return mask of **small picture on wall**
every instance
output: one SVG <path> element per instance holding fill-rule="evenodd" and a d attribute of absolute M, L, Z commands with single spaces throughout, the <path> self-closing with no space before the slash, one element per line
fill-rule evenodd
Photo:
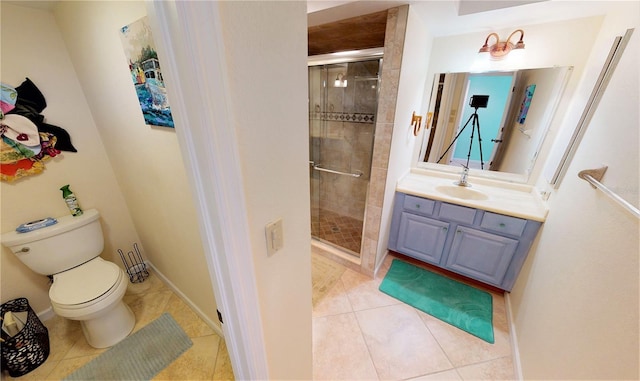
<path fill-rule="evenodd" d="M 536 87 L 535 83 L 526 87 L 525 91 L 525 95 L 523 101 L 521 105 L 520 111 L 517 119 L 519 124 L 524 124 L 532 99 Z"/>
<path fill-rule="evenodd" d="M 161 69 L 147 16 L 121 28 L 120 33 L 131 76 L 146 124 L 151 126 L 174 127 L 170 106 L 168 100 Z"/>

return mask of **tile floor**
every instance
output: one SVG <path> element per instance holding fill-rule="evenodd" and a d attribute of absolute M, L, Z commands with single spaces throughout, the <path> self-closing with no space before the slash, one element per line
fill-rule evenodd
<path fill-rule="evenodd" d="M 130 284 L 124 299 L 136 316 L 135 332 L 158 317 L 165 312 L 169 312 L 192 340 L 193 346 L 157 375 L 153 380 L 234 380 L 233 373 L 224 340 L 219 336 L 206 324 L 151 271 L 150 277 L 142 283 Z M 49 331 L 51 349 L 47 361 L 35 370 L 17 379 L 22 380 L 58 380 L 62 379 L 106 350 L 92 348 L 86 343 L 79 322 L 67 320 L 57 316 L 44 322 Z M 14 379 L 3 371 L 2 381 Z"/>
<path fill-rule="evenodd" d="M 363 225 L 363 221 L 351 217 L 345 216 L 323 209 L 313 208 L 312 212 L 312 219 L 311 228 L 312 236 L 349 250 L 353 255 L 358 256 L 361 250 L 362 233 Z"/>
<path fill-rule="evenodd" d="M 313 309 L 313 380 L 501 380 L 514 378 L 510 341 L 503 295 L 491 291 L 494 301 L 494 326 L 495 344 L 489 344 L 382 293 L 378 289 L 393 257 L 389 256 L 375 279 L 346 268 L 341 277 Z M 191 338 L 195 345 L 157 376 L 153 380 L 233 380 L 233 374 L 224 341 L 152 273 L 150 278 L 139 284 L 130 284 L 125 300 L 137 316 L 136 331 L 165 312 L 169 312 Z M 50 334 L 51 354 L 45 363 L 19 380 L 60 380 L 104 351 L 92 348 L 85 341 L 78 323 L 56 317 L 45 322 Z M 2 381 L 13 379 L 3 372 Z"/>
<path fill-rule="evenodd" d="M 378 275 L 373 279 L 350 269 L 346 270 L 325 297 L 318 302 L 313 311 L 313 349 L 314 363 L 313 376 L 315 380 L 503 380 L 514 378 L 510 337 L 507 322 L 504 298 L 502 294 L 488 290 L 493 295 L 494 313 L 493 317 L 495 344 L 490 344 L 380 292 L 378 288 L 391 263 L 393 256 L 388 256 Z"/>

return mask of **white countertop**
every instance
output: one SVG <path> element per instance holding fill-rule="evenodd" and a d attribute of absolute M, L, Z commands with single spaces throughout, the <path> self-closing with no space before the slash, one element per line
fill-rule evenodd
<path fill-rule="evenodd" d="M 533 187 L 523 184 L 517 184 L 473 177 L 469 177 L 468 182 L 471 186 L 469 190 L 482 193 L 487 199 L 470 199 L 454 197 L 435 189 L 440 186 L 450 186 L 455 187 L 454 182 L 459 180 L 460 176 L 448 173 L 422 169 L 414 169 L 400 180 L 395 189 L 403 193 L 470 207 L 516 217 L 537 221 L 544 222 L 548 212 L 548 208 Z"/>

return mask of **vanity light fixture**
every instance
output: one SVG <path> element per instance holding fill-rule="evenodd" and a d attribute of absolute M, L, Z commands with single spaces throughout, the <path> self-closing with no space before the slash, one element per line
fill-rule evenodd
<path fill-rule="evenodd" d="M 524 49 L 525 45 L 523 39 L 524 35 L 524 31 L 521 29 L 517 29 L 509 35 L 506 41 L 501 41 L 497 33 L 490 33 L 487 37 L 484 44 L 479 51 L 479 53 L 489 52 L 492 58 L 497 60 L 502 59 L 513 50 L 518 49 Z M 516 33 L 520 33 L 520 38 L 518 42 L 514 44 L 510 41 L 511 39 Z M 493 45 L 489 46 L 489 39 L 493 36 L 496 41 Z"/>
<path fill-rule="evenodd" d="M 347 87 L 347 79 L 345 78 L 343 73 L 339 73 L 337 76 L 335 81 L 334 82 L 334 87 Z"/>

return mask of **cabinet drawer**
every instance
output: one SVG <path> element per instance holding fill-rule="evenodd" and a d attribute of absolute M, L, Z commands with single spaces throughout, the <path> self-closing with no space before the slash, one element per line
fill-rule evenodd
<path fill-rule="evenodd" d="M 484 215 L 480 226 L 485 229 L 491 230 L 497 232 L 517 236 L 521 236 L 525 228 L 527 221 L 519 218 L 502 215 L 488 212 L 487 211 Z"/>
<path fill-rule="evenodd" d="M 471 208 L 445 203 L 442 203 L 440 208 L 439 217 L 443 219 L 451 220 L 468 224 L 472 224 L 474 220 L 476 214 L 476 210 Z"/>
<path fill-rule="evenodd" d="M 435 204 L 435 201 L 412 196 L 406 194 L 404 198 L 403 208 L 406 210 L 416 212 L 423 214 L 431 215 L 433 212 Z"/>

